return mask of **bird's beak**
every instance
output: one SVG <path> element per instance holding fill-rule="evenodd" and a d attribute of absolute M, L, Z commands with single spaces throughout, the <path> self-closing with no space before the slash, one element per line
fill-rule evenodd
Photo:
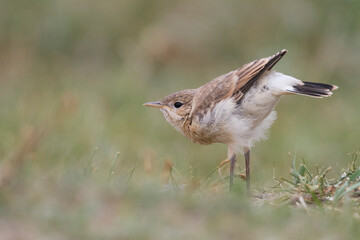
<path fill-rule="evenodd" d="M 154 107 L 159 109 L 163 108 L 163 104 L 159 101 L 155 102 L 151 102 L 145 103 L 142 105 L 149 107 Z"/>

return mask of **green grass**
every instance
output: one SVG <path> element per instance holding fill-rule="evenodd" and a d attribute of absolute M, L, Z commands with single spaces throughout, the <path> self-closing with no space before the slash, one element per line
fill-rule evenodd
<path fill-rule="evenodd" d="M 348 169 L 341 169 L 342 175 L 335 179 L 328 178 L 328 175 L 331 170 L 331 167 L 319 169 L 317 166 L 315 174 L 311 172 L 305 162 L 299 164 L 297 168 L 295 166 L 295 158 L 294 158 L 290 173 L 291 179 L 283 177 L 276 179 L 279 183 L 270 191 L 264 193 L 265 201 L 268 196 L 270 203 L 279 205 L 288 204 L 294 204 L 307 210 L 309 209 L 314 210 L 310 207 L 327 208 L 341 210 L 348 207 L 352 207 L 354 212 L 354 217 L 359 218 L 359 213 L 360 173 L 360 168 L 356 165 L 359 152 L 352 152 L 352 160 L 347 168 Z"/>
<path fill-rule="evenodd" d="M 275 1 L 231 1 L 199 0 L 165 1 L 161 0 L 81 1 L 2 0 L 0 13 L 0 239 L 356 239 L 359 235 L 359 174 L 358 151 L 360 114 L 359 110 L 359 1 Z M 284 97 L 277 107 L 278 118 L 271 129 L 268 140 L 256 144 L 251 153 L 252 198 L 247 198 L 245 189 L 243 156 L 238 156 L 234 192 L 228 192 L 228 164 L 219 165 L 226 157 L 226 146 L 219 144 L 204 146 L 191 143 L 167 124 L 160 112 L 141 106 L 144 102 L 159 100 L 169 93 L 188 88 L 195 88 L 218 76 L 257 58 L 271 55 L 284 47 L 290 52 L 276 65 L 276 70 L 303 80 L 335 84 L 340 87 L 331 98 L 317 99 L 295 96 Z"/>
<path fill-rule="evenodd" d="M 24 76 L 24 81 L 5 82 L 1 90 L 0 151 L 2 158 L 0 165 L 0 232 L 5 236 L 29 239 L 65 237 L 83 239 L 182 239 L 186 238 L 205 239 L 233 238 L 256 239 L 270 238 L 283 239 L 294 238 L 301 239 L 318 238 L 351 239 L 358 235 L 359 213 L 359 169 L 356 158 L 358 153 L 345 154 L 355 148 L 352 122 L 333 128 L 333 120 L 323 121 L 331 116 L 341 122 L 342 116 L 328 111 L 342 101 L 346 108 L 354 104 L 352 98 L 346 99 L 341 91 L 336 92 L 333 97 L 325 100 L 298 98 L 284 98 L 278 108 L 280 117 L 272 129 L 270 139 L 254 146 L 251 157 L 253 197 L 247 198 L 243 178 L 243 158 L 239 154 L 234 192 L 228 192 L 228 165 L 217 166 L 226 157 L 226 147 L 222 145 L 204 146 L 193 144 L 175 131 L 164 120 L 160 113 L 143 107 L 142 103 L 162 95 L 162 89 L 137 79 L 129 70 L 109 68 L 96 74 L 96 79 L 73 72 L 55 75 L 62 81 L 54 81 L 54 75 L 32 73 Z M 349 111 L 351 118 L 358 119 L 357 111 Z M 287 152 L 297 152 L 289 157 Z M 297 103 L 296 111 L 291 107 Z M 173 87 L 163 86 L 170 91 Z"/>
<path fill-rule="evenodd" d="M 35 169 L 35 163 L 25 158 L 33 148 L 25 147 L 20 154 L 25 159 L 15 161 L 1 169 L 12 169 L 4 181 L 4 170 L 1 176 L 1 195 L 2 233 L 6 236 L 20 236 L 27 239 L 35 239 L 45 236 L 49 238 L 59 237 L 89 239 L 181 239 L 185 238 L 208 239 L 230 238 L 261 239 L 265 237 L 280 239 L 300 239 L 319 238 L 352 239 L 359 234 L 359 175 L 360 169 L 355 162 L 358 153 L 354 153 L 348 167 L 339 179 L 327 179 L 329 168 L 323 168 L 312 174 L 305 163 L 296 164 L 294 158 L 289 179 L 272 180 L 273 188 L 261 191 L 253 189 L 252 197 L 248 198 L 244 190 L 246 184 L 240 177 L 236 182 L 235 192 L 228 193 L 227 165 L 220 166 L 202 181 L 198 182 L 178 170 L 170 162 L 166 162 L 160 174 L 155 174 L 156 169 L 146 165 L 142 166 L 136 165 L 132 168 L 116 167 L 118 152 L 111 163 L 96 161 L 96 149 L 89 157 L 89 161 L 82 166 L 62 169 L 57 167 L 41 174 L 28 174 Z M 36 134 L 32 133 L 22 146 L 29 146 L 27 141 L 33 141 Z M 20 230 L 11 228 L 15 224 Z"/>
<path fill-rule="evenodd" d="M 129 152 L 133 151 L 131 144 L 125 147 L 108 144 L 91 145 L 91 136 L 83 126 L 95 120 L 84 117 L 85 110 L 75 113 L 65 107 L 64 98 L 55 108 L 55 116 L 47 119 L 46 124 L 38 125 L 26 125 L 21 128 L 18 136 L 14 137 L 18 143 L 7 159 L 2 162 L 0 176 L 0 192 L 1 232 L 3 236 L 30 239 L 63 237 L 67 238 L 94 239 L 182 239 L 186 238 L 207 239 L 229 238 L 260 239 L 266 238 L 287 239 L 331 238 L 338 239 L 352 239 L 360 234 L 358 226 L 360 220 L 359 197 L 359 179 L 360 169 L 357 162 L 358 151 L 344 157 L 345 167 L 336 171 L 332 178 L 328 176 L 333 171 L 328 167 L 317 167 L 302 160 L 297 160 L 299 154 L 291 155 L 290 173 L 283 176 L 276 174 L 266 180 L 266 186 L 259 187 L 258 182 L 253 188 L 252 197 L 246 197 L 245 183 L 241 176 L 243 172 L 238 164 L 234 192 L 228 193 L 228 164 L 215 165 L 203 172 L 195 169 L 202 167 L 203 159 L 197 165 L 185 167 L 173 159 L 162 158 L 154 149 L 137 145 L 138 156 L 128 160 Z M 114 137 L 107 129 L 99 130 L 100 143 L 106 140 L 101 135 L 105 132 Z M 137 138 L 131 135 L 127 141 L 136 142 Z M 256 172 L 252 180 L 256 183 L 257 176 Z M 58 111 L 67 116 L 62 118 Z M 27 105 L 32 103 L 26 100 Z"/>

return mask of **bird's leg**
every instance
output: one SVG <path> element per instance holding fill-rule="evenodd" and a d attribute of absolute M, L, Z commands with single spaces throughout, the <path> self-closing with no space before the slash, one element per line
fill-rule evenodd
<path fill-rule="evenodd" d="M 245 159 L 246 173 L 246 181 L 247 193 L 249 196 L 250 192 L 250 148 L 248 147 L 244 147 L 243 150 L 244 155 Z"/>
<path fill-rule="evenodd" d="M 236 160 L 236 154 L 233 154 L 230 159 L 230 191 L 232 190 L 233 184 L 234 172 Z"/>

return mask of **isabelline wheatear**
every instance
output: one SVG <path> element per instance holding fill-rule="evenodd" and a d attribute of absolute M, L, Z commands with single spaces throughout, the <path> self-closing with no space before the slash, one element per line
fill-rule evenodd
<path fill-rule="evenodd" d="M 250 149 L 255 142 L 265 138 L 265 134 L 276 118 L 275 106 L 282 96 L 292 94 L 303 95 L 318 98 L 327 97 L 332 95 L 331 91 L 337 89 L 338 86 L 321 83 L 304 82 L 297 79 L 272 70 L 273 66 L 286 54 L 287 50 L 283 50 L 274 55 L 254 61 L 224 75 L 220 76 L 198 88 L 184 90 L 171 94 L 160 101 L 147 103 L 143 105 L 160 109 L 167 121 L 177 130 L 192 141 L 201 144 L 224 143 L 228 148 L 228 158 L 230 162 L 230 189 L 232 188 L 236 154 L 242 151 L 245 157 L 247 190 L 250 191 Z"/>

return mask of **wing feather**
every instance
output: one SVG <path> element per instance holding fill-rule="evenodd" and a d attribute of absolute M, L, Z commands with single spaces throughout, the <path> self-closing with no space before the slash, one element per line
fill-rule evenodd
<path fill-rule="evenodd" d="M 265 72 L 270 70 L 286 53 L 288 51 L 284 49 L 270 57 L 259 59 L 244 65 L 240 68 L 218 77 L 199 88 L 193 102 L 192 110 L 189 117 L 197 116 L 201 118 L 209 111 L 214 108 L 215 104 L 225 99 L 232 98 L 238 103 L 241 101 L 242 97 L 256 82 Z"/>

